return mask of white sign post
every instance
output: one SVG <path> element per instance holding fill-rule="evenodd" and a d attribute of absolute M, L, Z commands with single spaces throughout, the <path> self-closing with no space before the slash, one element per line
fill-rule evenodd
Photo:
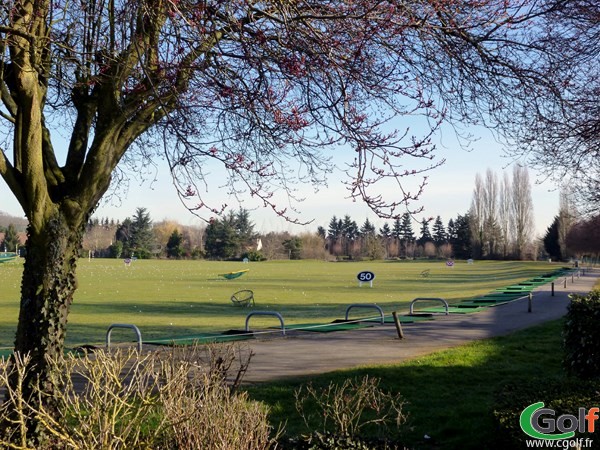
<path fill-rule="evenodd" d="M 364 282 L 369 282 L 370 287 L 372 288 L 373 286 L 373 281 L 375 277 L 375 273 L 368 271 L 363 271 L 356 275 L 359 282 L 359 287 L 361 287 Z"/>

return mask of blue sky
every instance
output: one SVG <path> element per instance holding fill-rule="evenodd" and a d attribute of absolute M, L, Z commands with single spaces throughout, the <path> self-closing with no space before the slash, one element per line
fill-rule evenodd
<path fill-rule="evenodd" d="M 450 133 L 437 137 L 437 158 L 445 158 L 445 164 L 429 173 L 429 183 L 419 203 L 425 210 L 415 218 L 441 216 L 445 224 L 448 220 L 468 211 L 471 201 L 476 173 L 484 175 L 487 168 L 491 168 L 501 178 L 503 170 L 512 173 L 511 160 L 503 157 L 501 147 L 486 130 L 478 130 L 474 133 L 481 138 L 473 144 L 470 151 L 463 150 Z M 257 231 L 262 232 L 276 231 L 305 232 L 315 231 L 318 226 L 327 226 L 332 216 L 342 217 L 348 213 L 360 226 L 367 217 L 380 228 L 386 221 L 377 218 L 365 205 L 348 199 L 345 187 L 342 183 L 340 173 L 334 173 L 327 187 L 316 193 L 311 186 L 300 187 L 305 202 L 297 204 L 304 220 L 315 220 L 311 224 L 303 227 L 291 224 L 279 218 L 269 209 L 262 208 L 248 199 L 241 205 L 217 188 L 218 183 L 211 184 L 207 197 L 216 204 L 226 203 L 235 210 L 240 206 L 249 209 Z M 202 225 L 202 221 L 193 215 L 179 202 L 166 167 L 158 165 L 155 182 L 131 179 L 127 198 L 117 205 L 102 200 L 95 217 L 106 217 L 122 220 L 133 215 L 137 207 L 143 207 L 148 210 L 153 221 L 174 220 L 184 225 Z M 544 233 L 558 211 L 558 192 L 553 184 L 548 181 L 540 184 L 534 183 L 540 176 L 530 170 L 536 231 L 540 235 Z M 22 216 L 22 210 L 2 180 L 0 182 L 0 210 L 16 216 Z M 395 191 L 381 192 L 393 199 Z"/>
<path fill-rule="evenodd" d="M 445 164 L 428 173 L 428 184 L 420 201 L 413 206 L 424 206 L 424 211 L 414 218 L 441 216 L 445 224 L 459 214 L 465 214 L 470 207 L 476 174 L 485 175 L 486 169 L 491 168 L 501 180 L 504 170 L 511 176 L 514 162 L 503 155 L 502 146 L 484 129 L 473 129 L 477 139 L 468 151 L 461 147 L 451 131 L 437 136 L 436 158 L 446 160 Z M 327 187 L 315 193 L 314 188 L 307 186 L 300 188 L 304 201 L 296 205 L 302 214 L 303 220 L 315 220 L 307 226 L 293 225 L 279 218 L 269 209 L 265 209 L 245 198 L 241 205 L 214 186 L 219 183 L 212 183 L 206 197 L 217 204 L 225 202 L 234 210 L 241 206 L 250 210 L 258 232 L 279 231 L 289 231 L 294 233 L 316 231 L 318 226 L 327 226 L 332 216 L 342 217 L 347 213 L 360 225 L 367 218 L 379 228 L 387 221 L 378 218 L 365 205 L 347 198 L 348 192 L 342 182 L 342 172 L 332 174 Z M 106 203 L 98 209 L 97 216 L 122 219 L 133 214 L 136 207 L 146 207 L 154 221 L 173 219 L 185 225 L 202 224 L 200 220 L 189 213 L 177 199 L 166 168 L 158 168 L 158 181 L 153 184 L 131 182 L 129 196 L 120 209 Z M 559 194 L 555 185 L 548 181 L 537 184 L 536 179 L 544 179 L 530 169 L 536 231 L 539 236 L 543 234 L 558 212 Z M 395 190 L 391 189 L 383 195 L 394 199 Z M 411 168 L 411 161 L 407 160 L 407 167 Z M 343 156 L 338 154 L 336 160 Z M 413 229 L 418 230 L 416 223 Z"/>

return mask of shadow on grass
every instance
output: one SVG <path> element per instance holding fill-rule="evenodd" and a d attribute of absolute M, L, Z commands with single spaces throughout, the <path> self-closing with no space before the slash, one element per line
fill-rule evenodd
<path fill-rule="evenodd" d="M 83 315 L 114 315 L 115 319 L 125 314 L 160 317 L 179 316 L 189 317 L 194 315 L 203 316 L 241 318 L 253 311 L 277 311 L 291 318 L 298 316 L 303 318 L 313 316 L 317 318 L 330 317 L 343 318 L 349 303 L 331 303 L 323 304 L 308 302 L 300 305 L 296 304 L 263 304 L 259 303 L 253 308 L 236 307 L 229 303 L 194 302 L 130 303 L 88 303 L 77 305 L 72 312 Z M 383 305 L 390 313 L 397 306 L 406 306 L 409 302 L 398 302 Z M 366 311 L 358 316 L 372 316 L 372 311 Z"/>
<path fill-rule="evenodd" d="M 136 325 L 141 331 L 143 341 L 158 339 L 178 338 L 208 332 L 224 332 L 231 329 L 244 330 L 246 316 L 253 311 L 267 311 L 278 312 L 284 317 L 286 325 L 308 322 L 318 324 L 328 323 L 335 319 L 344 319 L 347 304 L 337 303 L 323 305 L 311 303 L 300 305 L 258 305 L 254 308 L 237 307 L 226 303 L 188 302 L 141 303 L 137 302 L 106 303 L 92 302 L 80 303 L 73 308 L 73 313 L 68 324 L 67 345 L 77 345 L 85 343 L 103 343 L 109 326 L 114 323 L 127 323 Z M 136 339 L 134 333 L 130 330 L 115 329 L 111 335 L 115 342 L 129 342 Z M 256 317 L 252 322 L 252 328 L 261 329 L 279 325 L 276 319 Z M 360 310 L 352 313 L 351 318 L 377 316 L 370 310 Z M 93 322 L 81 323 L 78 318 L 93 318 Z M 387 314 L 396 309 L 394 305 L 386 305 Z M 185 324 L 177 324 L 178 320 Z"/>
<path fill-rule="evenodd" d="M 541 377 L 561 377 L 561 331 L 563 321 L 559 320 L 502 337 L 487 339 L 392 366 L 380 366 L 348 371 L 340 371 L 315 377 L 299 379 L 295 381 L 271 383 L 248 388 L 251 397 L 265 402 L 272 407 L 272 424 L 285 423 L 287 435 L 296 435 L 308 432 L 294 406 L 293 390 L 308 382 L 316 386 L 325 386 L 332 382 L 340 383 L 345 379 L 367 375 L 381 379 L 381 389 L 400 394 L 407 400 L 406 409 L 410 415 L 409 422 L 402 435 L 402 440 L 413 449 L 498 449 L 496 431 L 492 414 L 496 395 L 502 387 L 509 383 L 518 383 Z"/>

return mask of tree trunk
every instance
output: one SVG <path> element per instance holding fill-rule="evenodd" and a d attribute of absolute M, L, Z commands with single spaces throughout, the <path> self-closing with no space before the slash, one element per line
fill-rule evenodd
<path fill-rule="evenodd" d="M 51 412 L 56 408 L 56 398 L 60 395 L 52 381 L 52 366 L 49 362 L 63 354 L 68 314 L 77 285 L 75 274 L 76 263 L 85 228 L 85 220 L 79 218 L 79 223 L 72 223 L 61 209 L 54 207 L 46 219 L 36 222 L 42 226 L 35 227 L 30 224 L 28 231 L 27 251 L 22 281 L 19 323 L 16 334 L 15 352 L 31 355 L 30 368 L 35 366 L 35 370 L 28 370 L 23 389 L 23 397 L 35 408 L 42 402 L 45 408 Z M 30 441 L 37 442 L 44 438 L 34 417 L 29 418 L 27 434 Z M 36 397 L 36 386 L 39 386 L 44 395 Z M 22 436 L 16 439 L 21 440 Z"/>

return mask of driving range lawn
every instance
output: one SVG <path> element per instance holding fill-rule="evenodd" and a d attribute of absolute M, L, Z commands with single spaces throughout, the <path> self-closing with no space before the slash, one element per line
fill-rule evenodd
<path fill-rule="evenodd" d="M 144 340 L 177 337 L 211 331 L 221 332 L 232 329 L 243 329 L 249 309 L 233 306 L 230 300 L 231 294 L 242 289 L 253 289 L 256 302 L 255 310 L 277 311 L 283 315 L 287 324 L 302 323 L 323 323 L 344 317 L 346 306 L 352 303 L 377 303 L 388 315 L 393 311 L 406 312 L 410 301 L 417 297 L 441 297 L 452 303 L 559 269 L 559 265 L 543 262 L 477 261 L 473 264 L 457 260 L 453 267 L 447 267 L 445 261 L 388 261 L 330 262 L 309 260 L 255 262 L 247 264 L 236 262 L 155 260 L 136 260 L 128 267 L 119 259 L 81 259 L 78 268 L 79 284 L 69 318 L 67 346 L 83 344 L 104 343 L 107 327 L 114 323 L 130 323 L 140 327 Z M 0 264 L 0 347 L 11 348 L 17 320 L 22 261 Z M 367 283 L 360 288 L 356 276 L 360 271 L 370 271 L 376 274 L 372 289 Z M 276 325 L 272 318 L 253 317 L 253 329 Z M 246 269 L 250 270 L 239 278 L 228 280 L 218 275 Z M 430 275 L 425 278 L 420 274 L 427 269 Z M 121 339 L 115 329 L 114 340 Z M 124 335 L 131 340 L 131 330 Z"/>
<path fill-rule="evenodd" d="M 266 383 L 248 388 L 251 398 L 264 402 L 270 407 L 270 423 L 276 428 L 282 423 L 286 436 L 296 436 L 324 430 L 314 421 L 308 429 L 295 407 L 294 392 L 302 386 L 309 383 L 318 388 L 323 388 L 332 383 L 341 384 L 348 378 L 360 379 L 366 375 L 380 380 L 380 388 L 387 392 L 400 393 L 405 401 L 403 412 L 408 413 L 408 419 L 399 436 L 391 434 L 387 438 L 398 439 L 410 448 L 419 449 L 446 449 L 477 450 L 497 448 L 497 429 L 492 415 L 496 399 L 503 387 L 538 381 L 542 385 L 548 380 L 560 380 L 565 376 L 562 367 L 562 333 L 563 319 L 519 331 L 507 336 L 486 339 L 393 365 L 365 367 L 360 369 L 340 371 L 288 381 Z M 310 411 L 314 417 L 319 417 L 319 411 Z"/>

